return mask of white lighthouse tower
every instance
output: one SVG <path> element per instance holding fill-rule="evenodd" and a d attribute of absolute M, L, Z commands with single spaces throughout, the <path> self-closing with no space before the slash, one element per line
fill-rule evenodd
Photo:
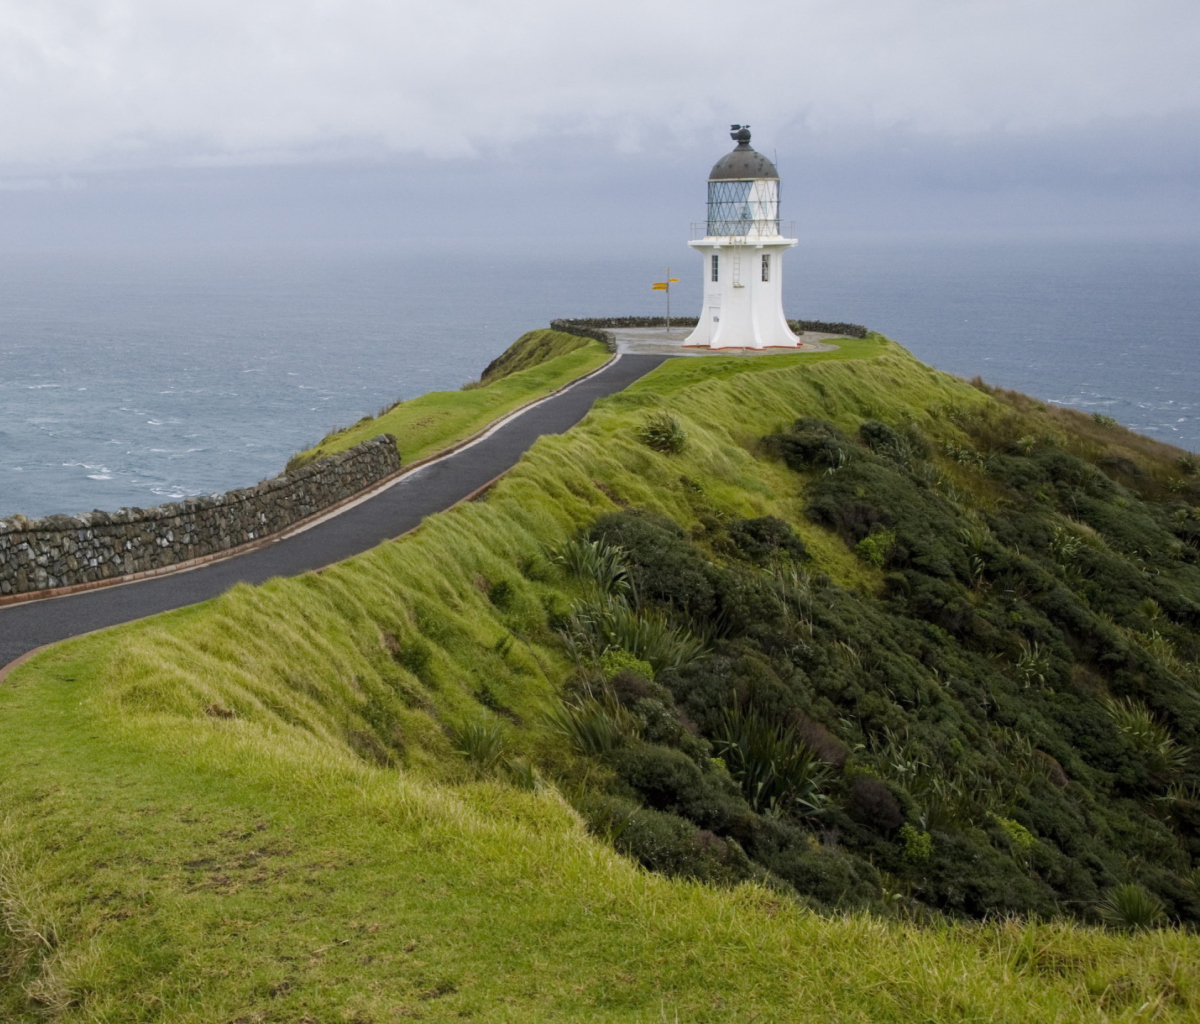
<path fill-rule="evenodd" d="M 779 217 L 779 176 L 772 162 L 751 148 L 749 126 L 732 125 L 731 137 L 739 144 L 713 167 L 708 183 L 707 219 L 701 236 L 688 243 L 704 257 L 704 301 L 696 328 L 683 343 L 687 346 L 760 349 L 778 347 L 796 348 L 802 344 L 787 325 L 782 306 L 782 254 L 797 243 L 797 239 L 783 237 Z"/>

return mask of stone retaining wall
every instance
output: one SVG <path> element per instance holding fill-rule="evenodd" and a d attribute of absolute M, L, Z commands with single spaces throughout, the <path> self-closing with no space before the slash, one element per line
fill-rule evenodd
<path fill-rule="evenodd" d="M 558 319 L 552 321 L 550 325 L 551 329 L 561 332 L 598 341 L 605 345 L 608 351 L 614 353 L 618 350 L 615 338 L 611 333 L 594 326 L 591 321 Z"/>
<path fill-rule="evenodd" d="M 551 328 L 562 332 L 592 338 L 608 345 L 611 351 L 616 351 L 614 336 L 606 329 L 666 327 L 666 317 L 656 316 L 626 316 L 621 317 L 563 319 L 552 321 Z M 834 334 L 857 338 L 865 338 L 869 332 L 866 327 L 849 323 L 802 320 L 789 320 L 788 324 L 798 335 L 808 331 Z M 671 325 L 681 327 L 695 327 L 698 321 L 696 317 L 671 317 Z"/>
<path fill-rule="evenodd" d="M 384 433 L 347 451 L 312 462 L 292 472 L 250 487 L 146 509 L 126 508 L 113 513 L 97 511 L 77 516 L 55 515 L 36 520 L 17 515 L 0 521 L 0 597 L 90 583 L 163 568 L 212 555 L 267 537 L 349 498 L 398 470 L 401 464 L 394 437 Z"/>

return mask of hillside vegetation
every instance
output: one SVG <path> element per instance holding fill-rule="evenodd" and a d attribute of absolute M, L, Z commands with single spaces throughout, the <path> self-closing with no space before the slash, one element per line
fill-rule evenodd
<path fill-rule="evenodd" d="M 601 343 L 548 329 L 529 332 L 486 368 L 481 380 L 454 392 L 430 392 L 387 408 L 374 417 L 364 417 L 355 424 L 327 435 L 321 442 L 289 459 L 287 468 L 291 471 L 316 459 L 345 450 L 384 432 L 394 435 L 404 464 L 420 460 L 478 432 L 496 419 L 529 402 L 555 391 L 573 380 L 602 366 L 610 355 Z"/>
<path fill-rule="evenodd" d="M 568 435 L 543 438 L 485 498 L 428 519 L 417 532 L 317 574 L 234 589 L 215 601 L 56 646 L 13 673 L 1 689 L 0 799 L 0 1018 L 119 1021 L 588 1021 L 1192 1021 L 1200 1011 L 1196 897 L 1200 487 L 1189 457 L 1111 424 L 939 374 L 876 334 L 828 356 L 678 359 L 601 404 Z"/>
<path fill-rule="evenodd" d="M 480 383 L 486 385 L 503 378 L 575 351 L 598 343 L 586 338 L 551 329 L 538 329 L 526 333 L 486 367 L 480 378 Z"/>

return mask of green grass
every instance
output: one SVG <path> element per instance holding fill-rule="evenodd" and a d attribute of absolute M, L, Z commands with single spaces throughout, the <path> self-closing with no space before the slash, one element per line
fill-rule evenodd
<path fill-rule="evenodd" d="M 864 339 L 839 339 L 833 351 L 807 353 L 775 353 L 758 355 L 748 351 L 744 354 L 730 355 L 707 355 L 700 357 L 688 357 L 672 360 L 655 372 L 652 381 L 647 379 L 635 384 L 631 390 L 650 388 L 657 394 L 670 393 L 703 381 L 727 379 L 740 374 L 765 372 L 822 362 L 873 359 L 887 352 L 893 344 L 881 335 L 873 333 Z"/>
<path fill-rule="evenodd" d="M 1200 942 L 1171 928 L 1123 935 L 1061 923 L 918 924 L 857 914 L 819 916 L 758 885 L 721 890 L 650 875 L 591 836 L 552 786 L 532 792 L 478 776 L 445 729 L 475 719 L 500 721 L 511 755 L 531 758 L 544 778 L 578 779 L 583 767 L 544 721 L 568 668 L 548 621 L 582 590 L 552 566 L 547 551 L 618 501 L 658 508 L 687 526 L 714 509 L 726 515 L 778 515 L 795 523 L 820 568 L 852 586 L 875 587 L 879 579 L 837 539 L 802 519 L 794 474 L 754 456 L 756 438 L 806 411 L 851 428 L 864 418 L 917 418 L 930 430 L 946 428 L 939 410 L 994 401 L 961 381 L 925 368 L 897 346 L 875 340 L 875 358 L 678 359 L 598 407 L 570 434 L 543 438 L 486 498 L 430 518 L 417 532 L 317 574 L 235 589 L 211 602 L 59 645 L 16 670 L 0 690 L 0 778 L 1 1020 L 122 1021 L 497 1021 L 1189 1021 L 1200 1011 Z M 683 454 L 659 455 L 636 440 L 646 409 L 667 408 L 689 432 Z"/>
<path fill-rule="evenodd" d="M 480 383 L 487 384 L 595 343 L 587 338 L 551 329 L 539 329 L 527 332 L 487 366 L 480 378 Z"/>
<path fill-rule="evenodd" d="M 396 405 L 375 417 L 365 417 L 354 425 L 326 436 L 319 444 L 293 457 L 287 465 L 290 471 L 316 459 L 343 451 L 382 433 L 394 434 L 404 464 L 429 456 L 481 430 L 491 422 L 526 403 L 543 396 L 602 365 L 610 356 L 602 344 L 545 330 L 536 334 L 552 334 L 573 343 L 550 348 L 542 346 L 531 352 L 522 351 L 519 369 L 505 371 L 506 375 L 492 378 L 482 385 L 458 391 L 428 393 Z M 561 351 L 541 362 L 534 361 L 534 357 Z"/>

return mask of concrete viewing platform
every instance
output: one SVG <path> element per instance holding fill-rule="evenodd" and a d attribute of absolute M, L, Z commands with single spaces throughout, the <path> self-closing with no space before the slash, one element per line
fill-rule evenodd
<path fill-rule="evenodd" d="M 791 352 L 810 353 L 836 350 L 839 346 L 827 343 L 832 339 L 845 339 L 842 335 L 817 332 L 804 332 L 799 335 L 801 343 L 798 347 L 782 347 L 761 349 L 747 348 L 732 348 L 710 349 L 706 347 L 684 347 L 683 342 L 694 329 L 690 326 L 679 326 L 668 330 L 664 327 L 630 328 L 607 327 L 603 328 L 615 338 L 618 350 L 622 354 L 673 356 L 700 356 L 714 354 L 730 356 L 751 356 L 759 354 L 778 354 Z"/>

